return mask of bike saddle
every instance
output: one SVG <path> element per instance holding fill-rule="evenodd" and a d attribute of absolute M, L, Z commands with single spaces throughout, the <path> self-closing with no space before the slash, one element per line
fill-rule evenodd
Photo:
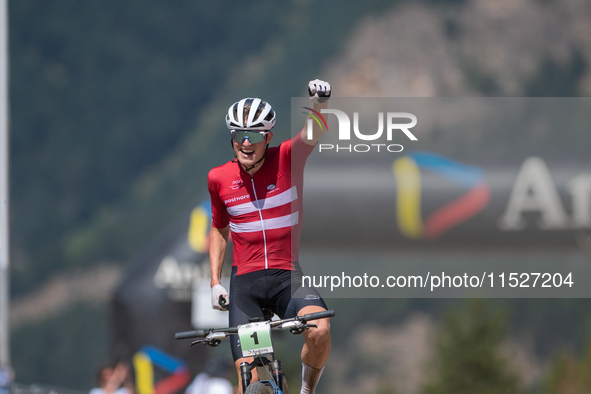
<path fill-rule="evenodd" d="M 264 308 L 262 308 L 263 313 L 263 317 L 253 317 L 248 319 L 248 322 L 251 323 L 264 321 L 271 320 L 274 314 L 274 312 L 268 309 Z"/>

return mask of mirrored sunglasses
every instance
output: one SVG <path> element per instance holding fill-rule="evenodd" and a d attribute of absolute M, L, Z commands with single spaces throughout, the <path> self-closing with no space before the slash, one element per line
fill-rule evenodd
<path fill-rule="evenodd" d="M 265 136 L 270 132 L 263 131 L 239 130 L 232 130 L 232 139 L 238 143 L 243 143 L 247 138 L 251 144 L 254 144 L 262 142 L 265 140 Z"/>

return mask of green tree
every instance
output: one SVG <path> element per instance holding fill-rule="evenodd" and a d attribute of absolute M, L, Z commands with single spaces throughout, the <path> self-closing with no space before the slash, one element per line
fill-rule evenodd
<path fill-rule="evenodd" d="M 500 351 L 500 346 L 504 336 L 506 318 L 504 312 L 491 307 L 485 300 L 471 300 L 465 307 L 449 314 L 445 320 L 443 328 L 437 342 L 436 353 L 433 364 L 432 377 L 422 391 L 426 394 L 450 394 L 473 393 L 486 394 L 517 393 L 521 390 L 518 378 Z"/>
<path fill-rule="evenodd" d="M 584 354 L 579 358 L 569 353 L 564 352 L 557 356 L 551 366 L 547 374 L 543 392 L 546 394 L 572 394 L 591 393 L 591 374 L 588 372 L 591 371 L 591 338 L 586 345 Z"/>

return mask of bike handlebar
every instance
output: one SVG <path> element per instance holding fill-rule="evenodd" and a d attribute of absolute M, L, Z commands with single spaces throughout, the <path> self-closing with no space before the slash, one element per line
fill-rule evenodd
<path fill-rule="evenodd" d="M 184 339 L 204 337 L 213 332 L 220 332 L 230 334 L 236 334 L 238 329 L 237 327 L 227 327 L 229 328 L 224 328 L 204 330 L 195 330 L 191 331 L 179 332 L 175 333 L 175 339 Z"/>
<path fill-rule="evenodd" d="M 271 325 L 273 329 L 278 329 L 281 324 L 293 321 L 298 321 L 305 323 L 309 321 L 331 317 L 335 316 L 334 310 L 328 310 L 326 311 L 316 312 L 281 320 L 271 321 Z M 228 328 L 223 328 L 204 330 L 196 330 L 181 332 L 177 332 L 175 335 L 175 340 L 204 337 L 213 332 L 221 332 L 229 334 L 234 334 L 238 332 L 238 327 L 226 327 Z"/>
<path fill-rule="evenodd" d="M 306 321 L 316 320 L 318 319 L 327 318 L 335 316 L 335 314 L 334 310 L 326 310 L 328 311 L 324 311 L 307 314 L 304 315 L 303 318 Z"/>
<path fill-rule="evenodd" d="M 209 332 L 210 331 L 202 330 L 195 330 L 191 331 L 179 332 L 175 333 L 175 339 L 185 339 L 201 337 L 205 337 Z"/>

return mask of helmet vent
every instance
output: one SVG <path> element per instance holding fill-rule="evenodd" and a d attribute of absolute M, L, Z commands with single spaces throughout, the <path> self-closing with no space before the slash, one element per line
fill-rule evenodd
<path fill-rule="evenodd" d="M 244 98 L 231 106 L 226 117 L 226 123 L 229 129 L 246 130 L 259 130 L 268 131 L 272 129 L 275 123 L 276 115 L 270 104 L 258 98 Z"/>

